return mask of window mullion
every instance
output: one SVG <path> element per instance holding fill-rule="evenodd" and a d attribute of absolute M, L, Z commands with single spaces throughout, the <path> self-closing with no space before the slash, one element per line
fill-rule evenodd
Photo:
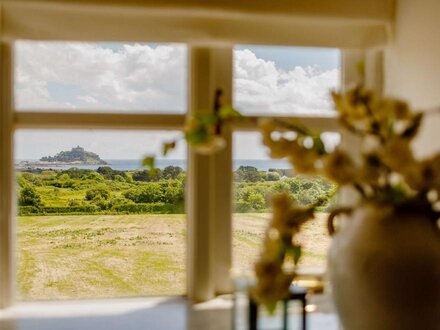
<path fill-rule="evenodd" d="M 0 158 L 0 204 L 0 308 L 4 308 L 13 304 L 14 298 L 14 277 L 15 279 L 14 254 L 15 234 L 13 217 L 15 213 L 14 193 L 15 179 L 13 165 L 13 116 L 11 110 L 12 84 L 12 75 L 11 48 L 9 44 L 3 43 L 0 46 L 1 83 L 0 94 Z"/>
<path fill-rule="evenodd" d="M 232 289 L 232 285 L 230 277 L 230 270 L 232 266 L 232 135 L 230 127 L 224 127 L 222 133 L 223 137 L 226 141 L 226 145 L 224 149 L 214 155 L 211 169 L 212 191 L 212 211 L 214 234 L 212 237 L 214 244 L 214 260 L 215 294 L 229 293 Z M 212 48 L 213 66 L 215 81 L 215 89 L 222 89 L 224 102 L 232 105 L 233 53 L 232 47 L 225 47 Z"/>
<path fill-rule="evenodd" d="M 214 283 L 214 250 L 211 238 L 213 234 L 212 203 L 211 195 L 212 191 L 211 184 L 211 166 L 212 156 L 202 155 L 196 153 L 189 144 L 188 153 L 187 209 L 188 224 L 187 283 L 187 290 L 189 299 L 194 302 L 206 301 L 214 297 L 215 292 Z M 188 115 L 193 115 L 197 113 L 212 111 L 212 107 L 214 94 L 211 53 L 209 47 L 192 47 L 189 51 L 189 100 Z"/>
<path fill-rule="evenodd" d="M 135 114 L 113 113 L 72 113 L 50 112 L 15 112 L 14 119 L 14 126 L 17 128 L 94 128 L 125 129 L 140 129 L 163 130 L 179 130 L 183 129 L 185 121 L 185 115 L 163 114 Z"/>
<path fill-rule="evenodd" d="M 188 210 L 188 296 L 193 301 L 202 301 L 210 299 L 216 294 L 230 292 L 231 286 L 229 273 L 231 268 L 232 250 L 231 214 L 232 210 L 232 152 L 230 128 L 226 127 L 222 133 L 227 142 L 226 149 L 209 156 L 197 154 L 189 145 L 187 202 Z M 209 112 L 213 110 L 215 94 L 219 88 L 223 91 L 224 100 L 229 104 L 232 99 L 232 47 L 193 47 L 190 52 L 190 80 L 189 115 L 202 112 Z"/>

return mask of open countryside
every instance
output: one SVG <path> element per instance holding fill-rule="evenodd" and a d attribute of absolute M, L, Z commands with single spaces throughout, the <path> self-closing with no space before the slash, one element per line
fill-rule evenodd
<path fill-rule="evenodd" d="M 185 293 L 186 245 L 186 220 L 183 214 L 177 215 L 96 215 L 28 216 L 18 218 L 18 294 L 20 300 L 89 298 L 149 295 L 177 295 Z M 247 213 L 233 215 L 233 269 L 251 270 L 253 262 L 257 257 L 270 213 Z M 329 239 L 325 232 L 324 217 L 320 217 L 314 221 L 306 224 L 300 240 L 304 245 L 304 254 L 301 264 L 308 266 L 324 265 Z"/>
<path fill-rule="evenodd" d="M 147 170 L 136 170 L 128 171 L 114 170 L 109 166 L 100 166 L 93 170 L 74 168 L 59 170 L 48 169 L 43 167 L 21 169 L 17 172 L 18 192 L 18 243 L 17 284 L 19 298 L 23 300 L 123 296 L 184 294 L 186 278 L 186 219 L 184 207 L 184 196 L 186 173 L 180 166 L 169 166 L 151 172 Z M 241 166 L 234 173 L 233 264 L 234 269 L 252 269 L 253 262 L 258 255 L 267 222 L 270 217 L 270 195 L 279 192 L 287 192 L 301 204 L 320 203 L 323 213 L 334 202 L 335 186 L 319 178 L 314 179 L 292 176 L 285 170 L 274 169 L 263 171 L 251 166 Z M 306 224 L 301 237 L 305 247 L 302 261 L 302 265 L 322 265 L 325 261 L 325 255 L 328 243 L 325 233 L 324 216 Z"/>

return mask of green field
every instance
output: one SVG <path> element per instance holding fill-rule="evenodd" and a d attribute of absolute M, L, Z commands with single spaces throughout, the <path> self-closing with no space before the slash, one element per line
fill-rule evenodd
<path fill-rule="evenodd" d="M 186 220 L 184 215 L 161 215 L 90 215 L 34 216 L 18 217 L 18 239 L 17 288 L 19 299 L 23 300 L 46 299 L 61 299 L 95 297 L 108 297 L 185 294 L 186 260 Z M 250 268 L 257 255 L 269 214 L 261 213 L 234 214 L 233 229 L 233 268 Z M 305 247 L 303 265 L 322 265 L 325 261 L 325 255 L 328 243 L 322 218 L 314 222 L 307 224 L 301 238 Z"/>

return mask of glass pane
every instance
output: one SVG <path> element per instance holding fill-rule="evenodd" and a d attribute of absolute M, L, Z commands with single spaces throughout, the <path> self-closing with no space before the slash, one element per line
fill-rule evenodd
<path fill-rule="evenodd" d="M 261 138 L 260 134 L 255 132 L 236 132 L 233 137 L 234 141 L 233 149 L 234 153 L 234 196 L 233 233 L 233 269 L 238 272 L 253 272 L 253 267 L 261 251 L 265 231 L 271 216 L 270 211 L 270 197 L 277 193 L 286 192 L 298 203 L 304 205 L 312 204 L 323 198 L 329 199 L 327 204 L 321 207 L 317 218 L 305 224 L 299 238 L 303 246 L 303 255 L 299 265 L 303 267 L 325 267 L 326 255 L 329 244 L 329 239 L 326 229 L 325 216 L 329 209 L 336 202 L 337 194 L 335 185 L 319 177 L 307 177 L 295 174 L 291 166 L 287 161 L 270 159 L 267 155 L 267 149 L 260 143 Z M 327 132 L 322 136 L 328 149 L 339 144 L 340 134 Z"/>
<path fill-rule="evenodd" d="M 238 45 L 234 49 L 234 106 L 245 115 L 269 115 L 273 114 L 284 115 L 332 115 L 333 111 L 329 93 L 331 89 L 337 89 L 340 84 L 340 50 L 334 49 L 287 47 Z"/>
<path fill-rule="evenodd" d="M 185 113 L 187 106 L 187 59 L 186 46 L 181 44 L 100 43 L 37 41 L 16 41 L 15 46 L 15 109 L 27 111 L 37 110 L 44 111 L 95 111 L 165 113 Z"/>
<path fill-rule="evenodd" d="M 173 295 L 185 293 L 186 263 L 186 219 L 184 207 L 185 164 L 186 147 L 183 143 L 166 158 L 157 160 L 157 169 L 154 174 L 140 166 L 144 154 L 159 153 L 160 145 L 182 133 L 178 132 L 87 131 L 47 130 L 19 130 L 16 134 L 16 166 L 18 211 L 17 220 L 17 294 L 20 300 L 87 298 L 151 295 Z"/>

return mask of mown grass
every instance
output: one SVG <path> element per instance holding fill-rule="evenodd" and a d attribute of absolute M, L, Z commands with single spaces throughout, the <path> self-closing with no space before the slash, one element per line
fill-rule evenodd
<path fill-rule="evenodd" d="M 42 299 L 98 297 L 145 295 L 185 294 L 185 243 L 183 233 L 186 229 L 185 216 L 126 215 L 124 216 L 50 216 L 18 217 L 18 294 L 21 299 Z"/>
<path fill-rule="evenodd" d="M 70 216 L 38 216 L 18 217 L 18 266 L 17 288 L 20 300 L 48 299 L 58 299 L 161 295 L 177 295 L 185 293 L 186 261 L 186 220 L 184 215 L 98 215 Z M 233 253 L 234 267 L 250 268 L 258 255 L 268 218 L 268 214 L 235 214 L 233 225 Z M 304 254 L 304 264 L 309 265 L 323 264 L 325 257 L 325 248 L 327 243 L 320 241 L 307 247 Z M 309 226 L 305 233 L 305 239 L 321 239 L 322 223 Z"/>

